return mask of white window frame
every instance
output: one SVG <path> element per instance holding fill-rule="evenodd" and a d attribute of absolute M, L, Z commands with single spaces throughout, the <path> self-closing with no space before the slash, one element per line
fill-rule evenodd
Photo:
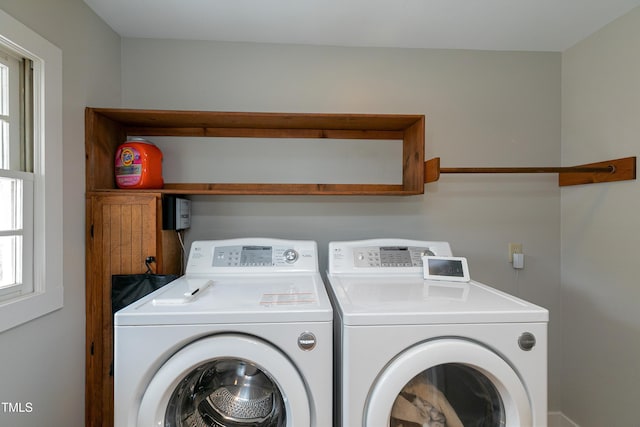
<path fill-rule="evenodd" d="M 21 119 L 20 109 L 22 88 L 20 83 L 21 79 L 22 58 L 0 43 L 0 63 L 7 71 L 4 88 L 2 122 L 8 124 L 9 133 L 3 135 L 3 143 L 0 166 L 0 176 L 3 180 L 14 181 L 14 208 L 10 215 L 12 217 L 11 224 L 5 223 L 10 229 L 0 229 L 0 237 L 14 237 L 11 259 L 4 259 L 3 263 L 9 261 L 13 266 L 13 284 L 6 284 L 0 288 L 0 302 L 13 298 L 21 294 L 33 292 L 32 267 L 33 220 L 32 222 L 33 210 L 32 204 L 33 196 L 33 173 L 23 172 L 20 163 L 21 143 Z M 6 222 L 8 211 L 2 213 Z M 9 254 L 3 253 L 3 257 Z"/>
<path fill-rule="evenodd" d="M 33 218 L 32 236 L 22 238 L 32 241 L 31 251 L 25 251 L 25 256 L 31 256 L 32 288 L 29 292 L 0 302 L 0 332 L 14 327 L 61 308 L 63 304 L 62 203 L 62 93 L 62 54 L 61 50 L 0 9 L 0 43 L 20 55 L 33 61 L 34 70 L 33 137 L 34 141 L 33 156 L 33 193 L 32 198 L 25 194 L 25 206 L 32 202 Z"/>
<path fill-rule="evenodd" d="M 8 85 L 9 99 L 8 108 L 9 112 L 18 112 L 20 107 L 20 80 L 19 76 L 20 70 L 20 64 L 19 59 L 9 53 L 5 53 L 6 49 L 3 49 L 0 53 L 0 62 L 8 69 L 9 73 Z M 20 133 L 20 119 L 18 114 L 8 116 L 9 128 L 9 137 L 11 142 L 19 143 Z M 16 165 L 19 165 L 19 150 L 12 150 L 7 146 L 0 155 L 2 159 L 0 166 L 4 163 L 9 162 L 10 167 L 7 168 L 17 170 Z M 3 121 L 8 121 L 6 116 Z"/>

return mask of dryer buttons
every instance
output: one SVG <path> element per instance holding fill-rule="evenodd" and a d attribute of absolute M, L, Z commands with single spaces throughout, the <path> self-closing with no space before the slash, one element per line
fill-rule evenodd
<path fill-rule="evenodd" d="M 284 260 L 288 263 L 295 263 L 298 259 L 299 255 L 297 251 L 293 249 L 288 249 L 283 252 Z"/>
<path fill-rule="evenodd" d="M 518 344 L 521 349 L 525 351 L 529 351 L 534 347 L 536 343 L 536 339 L 534 335 L 532 333 L 528 332 L 524 332 L 519 338 L 518 340 Z"/>
<path fill-rule="evenodd" d="M 315 348 L 317 342 L 314 334 L 310 332 L 303 332 L 298 338 L 298 344 L 299 348 L 305 351 L 309 351 Z"/>

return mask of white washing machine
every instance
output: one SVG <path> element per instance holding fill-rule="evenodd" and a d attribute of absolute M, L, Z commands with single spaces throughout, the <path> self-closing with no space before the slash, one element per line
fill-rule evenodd
<path fill-rule="evenodd" d="M 116 313 L 115 318 L 115 427 L 190 427 L 195 426 L 238 427 L 244 426 L 293 427 L 330 427 L 332 423 L 332 309 L 318 269 L 318 256 L 316 242 L 257 238 L 194 242 L 191 247 L 185 275 Z"/>
<path fill-rule="evenodd" d="M 336 427 L 480 427 L 543 427 L 547 425 L 547 310 L 474 281 L 424 280 L 422 255 L 452 256 L 449 243 L 391 239 L 378 239 L 351 242 L 333 242 L 329 244 L 328 287 L 334 303 L 336 364 Z"/>

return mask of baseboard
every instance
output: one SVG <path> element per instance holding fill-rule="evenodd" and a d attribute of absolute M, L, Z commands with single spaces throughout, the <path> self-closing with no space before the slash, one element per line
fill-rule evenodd
<path fill-rule="evenodd" d="M 570 419 L 560 412 L 548 412 L 548 427 L 581 427 L 576 423 Z"/>

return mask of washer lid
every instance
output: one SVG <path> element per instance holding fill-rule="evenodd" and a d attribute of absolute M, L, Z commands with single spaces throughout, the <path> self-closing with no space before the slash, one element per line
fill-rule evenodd
<path fill-rule="evenodd" d="M 115 326 L 132 325 L 165 325 L 293 322 L 332 321 L 332 309 L 319 273 L 303 274 L 288 273 L 280 275 L 255 275 L 183 276 L 132 304 L 115 313 Z"/>
<path fill-rule="evenodd" d="M 345 325 L 366 325 L 487 323 L 544 322 L 548 321 L 548 310 L 474 281 L 466 283 L 455 282 L 429 281 L 413 276 L 376 276 L 330 275 L 328 277 L 331 289 L 337 302 L 336 307 Z"/>

